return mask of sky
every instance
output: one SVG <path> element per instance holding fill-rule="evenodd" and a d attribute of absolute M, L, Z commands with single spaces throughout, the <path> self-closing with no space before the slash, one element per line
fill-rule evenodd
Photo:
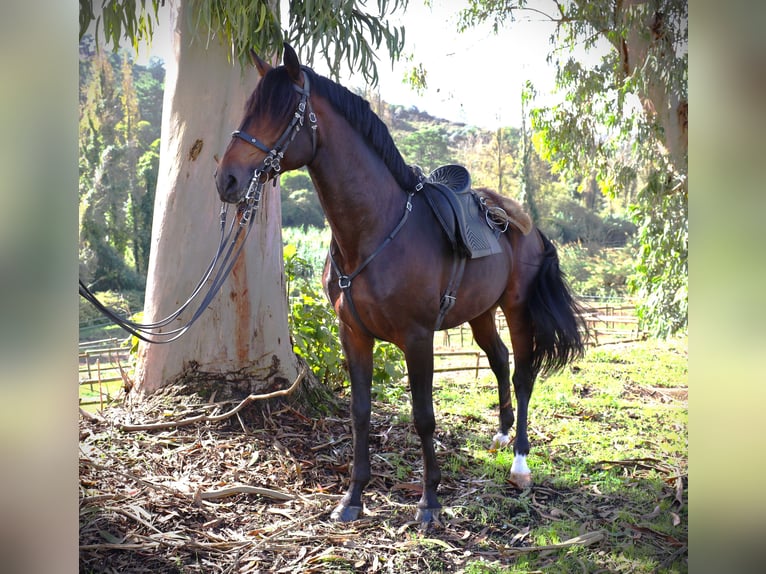
<path fill-rule="evenodd" d="M 391 104 L 413 106 L 436 117 L 489 129 L 510 126 L 521 127 L 521 90 L 527 79 L 533 83 L 538 94 L 537 103 L 544 104 L 554 101 L 554 69 L 545 61 L 552 48 L 548 42 L 555 26 L 538 13 L 519 14 L 517 21 L 506 25 L 495 35 L 490 23 L 461 33 L 457 32 L 458 12 L 468 4 L 468 0 L 433 0 L 433 7 L 426 6 L 423 0 L 410 0 L 406 13 L 392 17 L 392 23 L 404 24 L 406 32 L 405 54 L 412 55 L 412 62 L 401 60 L 392 68 L 388 54 L 381 53 L 378 65 L 379 82 L 377 88 L 383 100 Z M 167 15 L 160 12 L 160 22 L 152 46 L 151 54 L 164 58 L 170 53 L 170 33 Z M 428 89 L 419 94 L 402 81 L 409 67 L 421 63 L 426 68 Z M 342 74 L 340 82 L 348 88 L 364 88 L 363 77 L 358 74 Z M 553 14 L 555 9 L 551 0 L 530 0 L 529 5 Z M 321 59 L 307 64 L 323 75 L 329 74 Z M 283 5 L 282 13 L 287 14 L 287 7 Z M 147 59 L 148 53 L 143 51 L 141 56 Z M 598 52 L 590 57 L 598 59 Z"/>
<path fill-rule="evenodd" d="M 554 83 L 554 71 L 546 62 L 552 25 L 541 21 L 515 22 L 495 35 L 490 24 L 461 33 L 457 32 L 458 11 L 468 3 L 463 0 L 434 0 L 434 8 L 426 7 L 421 0 L 411 0 L 406 13 L 400 17 L 406 31 L 405 52 L 412 55 L 412 62 L 398 62 L 392 71 L 387 55 L 382 56 L 378 68 L 380 77 L 379 89 L 384 100 L 392 104 L 411 105 L 434 116 L 491 129 L 501 126 L 521 126 L 521 90 L 526 80 L 531 80 L 544 94 L 552 91 Z M 421 96 L 403 81 L 407 68 L 421 62 L 426 70 L 428 88 Z M 348 78 L 353 83 L 355 78 Z"/>

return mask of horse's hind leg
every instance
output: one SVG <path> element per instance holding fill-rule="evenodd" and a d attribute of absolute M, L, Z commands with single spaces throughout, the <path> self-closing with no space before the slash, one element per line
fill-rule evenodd
<path fill-rule="evenodd" d="M 499 419 L 500 427 L 492 442 L 492 448 L 498 448 L 510 444 L 509 432 L 514 422 L 514 415 L 510 389 L 509 352 L 497 331 L 495 321 L 495 307 L 470 322 L 474 338 L 487 357 L 498 384 L 499 408 Z"/>
<path fill-rule="evenodd" d="M 532 365 L 533 359 L 533 337 L 531 321 L 526 311 L 519 311 L 511 314 L 508 310 L 504 309 L 511 335 L 511 340 L 514 356 L 514 371 L 512 379 L 517 403 L 517 412 L 516 435 L 514 443 L 514 460 L 511 470 L 511 480 L 520 487 L 527 487 L 532 485 L 531 472 L 527 465 L 526 459 L 530 450 L 530 445 L 527 433 L 528 419 L 528 408 L 535 381 L 536 375 Z"/>
<path fill-rule="evenodd" d="M 353 438 L 353 461 L 350 485 L 346 493 L 332 513 L 332 519 L 344 522 L 356 520 L 363 510 L 362 492 L 370 479 L 371 473 L 369 455 L 369 434 L 371 411 L 371 387 L 373 363 L 372 354 L 374 340 L 366 335 L 356 334 L 340 322 L 339 335 L 347 361 L 351 386 L 352 403 L 351 407 Z"/>

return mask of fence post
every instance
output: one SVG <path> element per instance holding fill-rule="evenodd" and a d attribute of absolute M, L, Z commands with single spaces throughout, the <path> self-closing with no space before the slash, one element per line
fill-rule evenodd
<path fill-rule="evenodd" d="M 89 380 L 93 378 L 92 376 L 90 360 L 90 351 L 85 351 L 85 357 L 88 375 Z M 92 392 L 93 390 L 93 386 L 91 382 L 90 389 Z"/>

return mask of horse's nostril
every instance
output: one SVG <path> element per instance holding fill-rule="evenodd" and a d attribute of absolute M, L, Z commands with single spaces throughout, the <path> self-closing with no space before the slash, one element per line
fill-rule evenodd
<path fill-rule="evenodd" d="M 237 177 L 230 173 L 217 171 L 215 175 L 215 180 L 219 195 L 221 199 L 226 202 L 236 202 L 239 198 L 239 183 Z"/>
<path fill-rule="evenodd" d="M 231 200 L 237 199 L 238 194 L 240 186 L 236 177 L 230 174 L 227 179 L 226 185 L 225 189 L 227 197 Z"/>

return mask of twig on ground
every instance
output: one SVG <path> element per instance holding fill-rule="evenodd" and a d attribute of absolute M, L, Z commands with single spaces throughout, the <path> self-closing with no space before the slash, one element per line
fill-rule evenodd
<path fill-rule="evenodd" d="M 566 548 L 573 546 L 588 546 L 600 542 L 605 539 L 605 533 L 602 531 L 595 531 L 580 535 L 557 544 L 523 547 L 515 547 L 502 549 L 502 553 L 507 555 L 522 553 L 553 551 Z"/>
<path fill-rule="evenodd" d="M 95 422 L 102 423 L 107 421 L 104 418 L 97 414 L 85 410 L 81 407 L 79 407 L 79 414 L 86 419 Z"/>

